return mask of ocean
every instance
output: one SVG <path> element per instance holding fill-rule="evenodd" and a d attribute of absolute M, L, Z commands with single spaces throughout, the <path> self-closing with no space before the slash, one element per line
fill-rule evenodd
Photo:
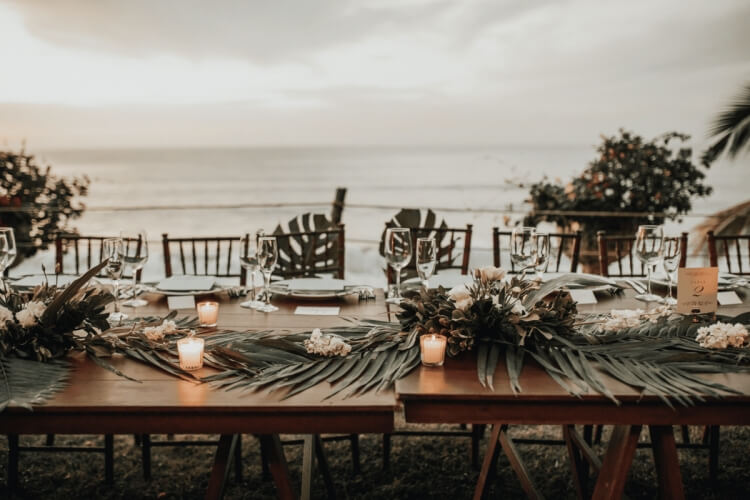
<path fill-rule="evenodd" d="M 452 226 L 474 225 L 471 266 L 490 264 L 491 228 L 515 222 L 523 216 L 528 189 L 519 187 L 547 177 L 565 182 L 596 157 L 595 145 L 541 146 L 438 147 L 358 147 L 82 150 L 34 152 L 57 176 L 88 176 L 91 181 L 89 195 L 83 200 L 89 209 L 73 224 L 83 235 L 117 234 L 121 231 L 145 230 L 149 236 L 151 255 L 145 270 L 147 281 L 164 275 L 159 241 L 164 231 L 173 236 L 216 236 L 237 235 L 262 228 L 269 230 L 305 211 L 329 213 L 336 187 L 348 188 L 343 218 L 347 233 L 347 278 L 382 285 L 382 260 L 377 253 L 377 242 L 385 222 L 402 207 L 431 207 Z M 716 189 L 711 197 L 694 201 L 694 214 L 702 215 L 723 209 L 747 199 L 746 182 L 736 183 L 747 168 L 739 163 L 715 165 L 708 173 L 708 182 Z M 13 273 L 39 272 L 41 262 L 52 266 L 52 252 L 46 252 L 22 263 Z M 702 220 L 696 215 L 668 225 L 668 231 L 687 230 Z M 262 206 L 291 203 L 296 206 Z"/>

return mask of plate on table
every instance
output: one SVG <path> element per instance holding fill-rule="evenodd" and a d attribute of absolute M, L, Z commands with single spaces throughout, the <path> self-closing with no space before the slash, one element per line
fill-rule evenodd
<path fill-rule="evenodd" d="M 187 296 L 214 293 L 218 293 L 226 290 L 238 286 L 236 283 L 232 285 L 224 283 L 222 279 L 212 276 L 176 275 L 162 280 L 154 285 L 152 291 L 167 296 Z M 238 280 L 234 279 L 235 283 Z"/>
<path fill-rule="evenodd" d="M 61 288 L 66 286 L 76 280 L 79 276 L 75 275 L 50 275 L 46 276 L 42 274 L 33 274 L 31 275 L 27 275 L 13 281 L 8 281 L 9 284 L 15 289 L 19 291 L 30 291 L 46 282 L 52 285 L 56 284 Z"/>
<path fill-rule="evenodd" d="M 428 281 L 430 289 L 441 286 L 448 291 L 456 286 L 464 284 L 469 285 L 473 284 L 473 280 L 469 274 L 465 275 L 447 272 L 448 273 L 439 273 L 432 276 Z M 412 278 L 402 282 L 403 289 L 412 289 L 420 287 L 422 285 L 422 281 L 418 278 Z"/>
<path fill-rule="evenodd" d="M 293 298 L 306 299 L 328 299 L 358 293 L 360 287 L 354 283 L 345 280 L 329 278 L 292 278 L 294 279 L 281 280 L 271 283 L 270 289 L 272 293 Z"/>

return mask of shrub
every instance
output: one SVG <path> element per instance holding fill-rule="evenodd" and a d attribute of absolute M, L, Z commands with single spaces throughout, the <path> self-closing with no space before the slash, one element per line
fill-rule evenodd
<path fill-rule="evenodd" d="M 52 175 L 50 166 L 43 168 L 38 165 L 32 155 L 27 155 L 23 150 L 18 153 L 0 151 L 0 226 L 13 227 L 19 252 L 15 264 L 49 246 L 58 232 L 76 232 L 70 225 L 72 220 L 81 216 L 86 207 L 76 199 L 87 194 L 89 180 L 86 176 L 79 178 L 63 178 Z"/>

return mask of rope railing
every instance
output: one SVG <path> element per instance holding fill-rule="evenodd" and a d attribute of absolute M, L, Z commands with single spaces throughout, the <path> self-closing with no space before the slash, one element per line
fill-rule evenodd
<path fill-rule="evenodd" d="M 485 213 L 519 215 L 525 215 L 531 213 L 538 215 L 573 217 L 639 218 L 662 217 L 668 218 L 677 216 L 676 214 L 663 212 L 597 211 L 545 210 L 522 209 L 509 205 L 505 207 L 445 207 L 430 205 L 431 210 L 449 213 Z M 124 212 L 195 210 L 259 209 L 278 208 L 302 208 L 331 207 L 331 202 L 279 202 L 277 203 L 246 203 L 224 204 L 201 204 L 144 205 L 132 206 L 101 206 L 85 207 L 85 212 L 105 213 Z M 404 207 L 400 205 L 353 203 L 344 205 L 344 209 L 356 209 L 397 211 L 403 208 L 421 208 L 419 207 Z M 0 207 L 0 213 L 36 212 L 41 210 L 50 212 L 61 211 L 61 209 L 52 205 L 44 206 L 35 205 L 15 207 Z M 678 215 L 683 218 L 701 218 L 714 217 L 716 214 L 696 213 Z"/>

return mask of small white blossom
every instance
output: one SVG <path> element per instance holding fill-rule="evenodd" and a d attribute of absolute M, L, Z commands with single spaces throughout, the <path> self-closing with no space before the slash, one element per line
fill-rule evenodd
<path fill-rule="evenodd" d="M 507 271 L 499 267 L 490 266 L 486 267 L 480 268 L 474 270 L 474 274 L 475 278 L 479 279 L 484 283 L 490 283 L 502 280 L 506 276 Z"/>
<path fill-rule="evenodd" d="M 161 341 L 164 339 L 165 335 L 177 333 L 178 330 L 175 322 L 171 320 L 164 320 L 162 324 L 158 326 L 154 327 L 148 327 L 144 328 L 144 334 L 148 340 L 155 341 Z"/>
<path fill-rule="evenodd" d="M 709 326 L 699 328 L 697 333 L 696 340 L 703 347 L 724 349 L 730 346 L 735 347 L 740 347 L 748 340 L 748 331 L 741 323 L 733 324 L 718 322 Z"/>
<path fill-rule="evenodd" d="M 521 316 L 525 315 L 527 311 L 526 310 L 524 306 L 522 304 L 520 300 L 516 300 L 513 305 L 511 311 L 512 314 L 515 314 Z"/>
<path fill-rule="evenodd" d="M 8 309 L 6 307 L 0 306 L 0 330 L 4 330 L 8 327 L 6 325 L 7 321 L 13 321 L 14 316 L 12 312 Z"/>
<path fill-rule="evenodd" d="M 31 301 L 25 304 L 24 308 L 16 313 L 16 318 L 22 327 L 27 328 L 33 327 L 38 321 L 46 309 L 46 305 L 40 301 Z"/>
<path fill-rule="evenodd" d="M 332 335 L 323 335 L 320 329 L 317 328 L 312 331 L 309 339 L 303 341 L 308 353 L 326 356 L 346 356 L 351 350 L 351 346 L 340 337 Z"/>
<path fill-rule="evenodd" d="M 456 304 L 456 308 L 460 310 L 465 311 L 469 309 L 473 303 L 470 292 L 467 286 L 463 284 L 453 287 L 448 293 L 449 298 L 453 300 Z"/>
<path fill-rule="evenodd" d="M 630 310 L 625 309 L 623 310 L 612 309 L 610 313 L 610 317 L 602 324 L 602 329 L 606 331 L 615 331 L 626 328 L 630 328 L 638 326 L 641 324 L 641 316 L 643 315 L 644 311 L 640 309 Z"/>

